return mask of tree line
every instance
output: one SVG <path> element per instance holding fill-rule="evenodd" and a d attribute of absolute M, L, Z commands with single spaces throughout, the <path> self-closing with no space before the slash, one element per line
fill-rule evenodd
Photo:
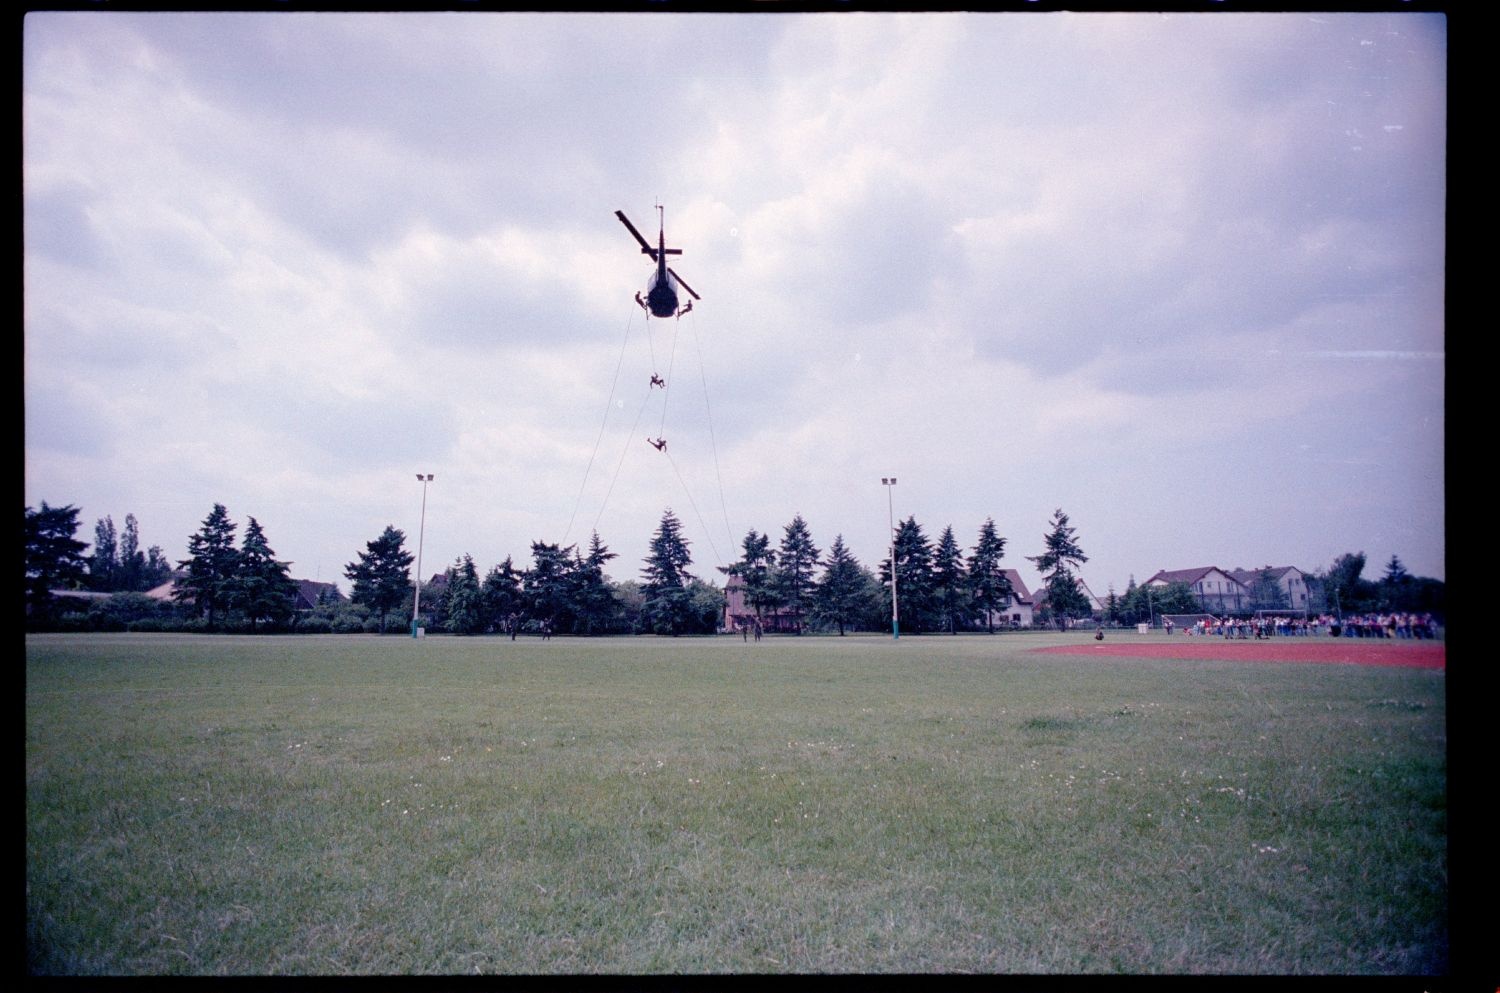
<path fill-rule="evenodd" d="M 189 541 L 170 604 L 142 595 L 174 574 L 158 545 L 141 552 L 138 523 L 131 513 L 121 535 L 108 516 L 97 521 L 93 549 L 76 538 L 78 509 L 43 504 L 26 510 L 26 601 L 29 627 L 405 633 L 417 598 L 405 533 L 390 524 L 345 566 L 349 598 L 324 592 L 310 608 L 297 611 L 289 564 L 277 559 L 260 524 L 250 516 L 241 538 L 225 507 L 217 502 Z M 949 524 L 933 540 L 913 515 L 896 524 L 889 552 L 873 571 L 851 554 L 840 534 L 822 551 L 800 513 L 774 538 L 752 528 L 744 537 L 737 560 L 717 571 L 742 594 L 746 612 L 728 621 L 793 632 L 898 629 L 915 633 L 994 632 L 1015 596 L 1004 561 L 1008 542 L 988 517 L 966 550 Z M 654 533 L 637 579 L 611 581 L 604 569 L 616 557 L 594 532 L 585 547 L 533 541 L 530 568 L 518 568 L 510 556 L 483 574 L 466 553 L 421 587 L 421 627 L 454 634 L 701 634 L 715 632 L 725 617 L 726 590 L 696 574 L 681 522 L 668 507 Z M 1343 555 L 1310 584 L 1330 610 L 1358 611 L 1384 609 L 1442 611 L 1442 582 L 1410 576 L 1395 555 L 1380 582 L 1362 580 L 1363 552 Z M 1036 555 L 1026 557 L 1043 577 L 1035 623 L 1060 625 L 1095 616 L 1075 570 L 1087 560 L 1066 512 L 1056 509 Z M 1097 619 L 1108 624 L 1136 623 L 1166 613 L 1196 613 L 1201 607 L 1189 586 L 1137 587 L 1133 578 L 1123 597 L 1111 588 Z M 70 614 L 51 592 L 60 588 L 112 594 Z M 1251 587 L 1259 607 L 1285 607 L 1284 594 L 1267 573 Z"/>

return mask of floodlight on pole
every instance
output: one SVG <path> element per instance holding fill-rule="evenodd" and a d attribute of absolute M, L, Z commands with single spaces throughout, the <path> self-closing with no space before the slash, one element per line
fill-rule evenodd
<path fill-rule="evenodd" d="M 899 629 L 897 587 L 897 576 L 895 550 L 895 539 L 892 490 L 897 482 L 896 477 L 882 477 L 881 481 L 883 485 L 887 487 L 888 499 L 888 520 L 890 532 L 890 560 L 892 603 L 892 622 L 893 640 L 899 639 Z"/>
<path fill-rule="evenodd" d="M 420 595 L 422 568 L 422 552 L 425 527 L 425 507 L 427 484 L 434 479 L 434 475 L 430 473 L 426 474 L 418 473 L 415 478 L 422 483 L 423 491 L 419 529 L 419 545 L 417 559 L 414 606 L 412 624 L 412 637 L 418 637 L 419 627 Z"/>

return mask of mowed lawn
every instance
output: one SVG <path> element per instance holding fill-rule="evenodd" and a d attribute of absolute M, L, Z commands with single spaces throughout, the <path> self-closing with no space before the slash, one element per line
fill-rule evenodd
<path fill-rule="evenodd" d="M 1448 969 L 1444 672 L 1417 668 L 1047 656 L 1029 650 L 1083 635 L 772 638 L 537 640 L 336 636 L 251 638 L 120 634 L 28 636 L 25 692 L 28 967 L 43 974 L 199 974 L 859 972 L 1426 974 Z"/>

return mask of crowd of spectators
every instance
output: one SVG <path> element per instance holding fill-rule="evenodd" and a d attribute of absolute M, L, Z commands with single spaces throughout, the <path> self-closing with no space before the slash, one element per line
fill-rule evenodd
<path fill-rule="evenodd" d="M 1275 616 L 1240 618 L 1231 617 L 1202 619 L 1184 628 L 1184 633 L 1191 636 L 1208 636 L 1242 640 L 1278 637 L 1305 637 L 1326 634 L 1333 637 L 1358 637 L 1404 639 L 1431 639 L 1437 636 L 1437 625 L 1430 613 L 1391 612 L 1387 613 L 1351 615 L 1340 618 L 1326 614 L 1313 617 Z"/>
<path fill-rule="evenodd" d="M 1389 612 L 1391 613 L 1349 615 L 1340 620 L 1332 617 L 1323 617 L 1331 635 L 1349 637 L 1373 637 L 1415 639 L 1431 639 L 1436 637 L 1437 625 L 1430 613 Z"/>

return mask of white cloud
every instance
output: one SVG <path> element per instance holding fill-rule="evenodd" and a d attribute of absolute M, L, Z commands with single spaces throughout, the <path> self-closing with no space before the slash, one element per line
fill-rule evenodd
<path fill-rule="evenodd" d="M 1316 569 L 1347 549 L 1442 574 L 1442 384 L 1445 47 L 1441 20 L 1416 16 L 890 15 L 775 16 L 79 14 L 29 15 L 23 61 L 28 502 L 79 503 L 86 519 L 136 512 L 145 538 L 176 556 L 214 501 L 261 520 L 278 552 L 328 580 L 389 522 L 415 535 L 421 493 L 410 476 L 431 470 L 424 570 L 469 553 L 483 569 L 540 541 L 583 541 L 597 523 L 619 579 L 633 576 L 664 506 L 684 520 L 706 575 L 751 526 L 774 535 L 800 511 L 822 547 L 839 531 L 866 562 L 882 554 L 888 494 L 934 537 L 949 523 L 967 547 L 985 516 L 994 516 L 1023 572 L 1054 507 L 1070 511 L 1093 558 L 1084 575 L 1096 589 L 1203 559 L 1269 559 Z M 632 300 L 651 268 L 611 213 L 622 208 L 648 236 L 660 200 L 675 268 L 703 297 L 685 320 L 645 322 Z M 670 394 L 648 389 L 651 372 L 667 374 Z M 644 443 L 662 432 L 671 458 Z"/>

